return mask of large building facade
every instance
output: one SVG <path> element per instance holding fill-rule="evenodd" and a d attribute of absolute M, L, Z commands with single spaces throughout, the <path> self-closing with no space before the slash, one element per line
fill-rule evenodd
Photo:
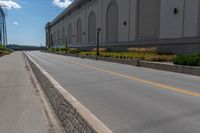
<path fill-rule="evenodd" d="M 195 52 L 200 51 L 200 0 L 76 0 L 51 22 L 47 23 L 46 28 L 46 39 L 47 47 L 63 47 L 67 45 L 69 47 L 88 48 L 92 48 L 96 46 L 97 34 L 97 29 L 101 29 L 100 34 L 100 46 L 118 50 L 126 49 L 128 47 L 156 47 L 161 50 L 170 52 L 181 53 Z"/>

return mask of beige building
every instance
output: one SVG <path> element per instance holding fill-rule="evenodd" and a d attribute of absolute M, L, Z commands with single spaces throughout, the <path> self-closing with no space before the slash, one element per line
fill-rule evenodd
<path fill-rule="evenodd" d="M 126 47 L 156 47 L 164 51 L 180 53 L 184 53 L 200 51 L 200 11 L 200 0 L 76 0 L 51 22 L 47 23 L 46 28 L 46 42 L 48 47 L 63 47 L 66 45 L 69 47 L 87 48 L 92 48 L 96 46 L 97 33 L 97 29 L 100 28 L 100 46 L 118 50 L 128 49 Z"/>

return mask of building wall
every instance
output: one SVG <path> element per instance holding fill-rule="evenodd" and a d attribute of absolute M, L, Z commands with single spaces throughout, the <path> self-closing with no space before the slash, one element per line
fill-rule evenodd
<path fill-rule="evenodd" d="M 138 27 L 138 39 L 157 39 L 159 38 L 160 22 L 160 0 L 139 0 L 138 7 Z"/>
<path fill-rule="evenodd" d="M 162 39 L 166 38 L 167 39 L 174 38 L 193 37 L 197 37 L 198 35 L 198 16 L 200 15 L 199 12 L 199 0 L 162 0 L 161 5 L 161 25 L 160 38 Z M 177 9 L 177 13 L 175 15 L 175 9 Z"/>
<path fill-rule="evenodd" d="M 200 16 L 199 12 L 200 6 L 199 7 L 200 1 L 198 0 L 185 0 L 185 6 L 184 21 L 184 32 L 183 37 L 194 37 L 198 35 L 198 24 L 199 14 Z"/>
<path fill-rule="evenodd" d="M 91 42 L 89 40 L 89 36 L 91 37 L 89 30 L 89 18 L 92 13 L 95 17 L 95 24 L 93 24 L 93 36 L 96 40 L 96 33 L 94 29 L 101 28 L 100 37 L 100 42 L 103 46 L 112 45 L 114 46 L 120 43 L 126 43 L 130 45 L 132 42 L 143 41 L 155 40 L 170 39 L 179 39 L 191 37 L 199 37 L 200 33 L 200 1 L 198 0 L 136 0 L 92 0 L 92 1 L 55 25 L 51 27 L 50 32 L 53 36 L 52 38 L 54 45 L 60 45 L 64 42 L 61 34 L 59 39 L 58 36 L 58 31 L 62 32 L 61 31 L 64 26 L 65 28 L 66 34 L 65 34 L 68 46 L 71 47 L 82 47 L 95 46 L 95 41 Z M 77 25 L 78 20 L 82 21 L 81 22 L 81 33 L 83 33 L 79 35 L 79 39 L 81 36 L 81 42 L 78 42 L 77 34 L 78 30 Z M 72 40 L 70 43 L 69 25 L 71 24 L 73 29 L 70 29 L 72 33 Z"/>

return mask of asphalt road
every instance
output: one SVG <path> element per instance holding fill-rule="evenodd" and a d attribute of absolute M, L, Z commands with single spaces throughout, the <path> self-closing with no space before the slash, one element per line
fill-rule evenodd
<path fill-rule="evenodd" d="M 103 122 L 115 133 L 200 133 L 200 77 L 175 73 L 143 68 L 120 64 L 84 59 L 38 52 L 28 52 L 29 55 L 51 75 L 66 89 Z"/>

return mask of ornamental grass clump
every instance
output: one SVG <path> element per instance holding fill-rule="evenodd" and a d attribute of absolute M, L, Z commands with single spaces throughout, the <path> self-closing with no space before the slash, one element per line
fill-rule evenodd
<path fill-rule="evenodd" d="M 154 54 L 158 53 L 158 52 L 157 48 L 153 47 L 154 48 L 128 48 L 128 52 L 135 53 L 156 53 Z"/>
<path fill-rule="evenodd" d="M 105 48 L 99 48 L 99 52 L 107 52 L 109 51 Z M 94 50 L 93 48 L 91 52 L 96 52 L 97 49 L 95 47 Z"/>

